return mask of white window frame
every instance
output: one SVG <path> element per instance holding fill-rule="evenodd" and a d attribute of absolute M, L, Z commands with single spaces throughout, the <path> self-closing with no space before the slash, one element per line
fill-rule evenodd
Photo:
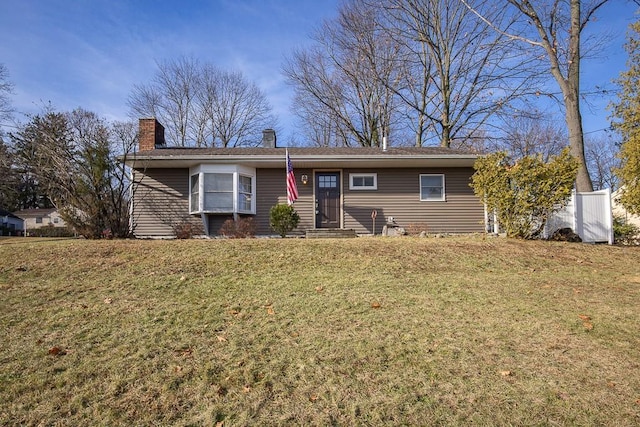
<path fill-rule="evenodd" d="M 189 213 L 194 214 L 221 213 L 231 213 L 252 214 L 256 214 L 256 169 L 238 165 L 200 165 L 190 169 L 189 174 Z M 205 174 L 232 174 L 233 190 L 232 188 L 233 206 L 231 210 L 225 209 L 204 209 L 204 190 Z M 248 194 L 251 202 L 250 209 L 246 209 L 240 206 L 240 176 L 246 177 L 251 179 L 251 193 L 242 193 Z M 195 175 L 199 175 L 198 182 L 198 188 L 195 193 L 191 186 Z M 198 199 L 197 204 L 192 201 L 193 195 L 197 195 Z M 192 209 L 196 204 L 198 209 Z"/>
<path fill-rule="evenodd" d="M 200 173 L 189 173 L 189 209 L 190 213 L 196 213 L 202 211 L 202 198 L 200 197 L 202 186 L 200 183 L 203 178 Z M 194 200 L 194 197 L 197 197 L 197 200 Z M 194 209 L 194 204 L 196 205 Z"/>
<path fill-rule="evenodd" d="M 359 191 L 368 191 L 377 190 L 377 173 L 349 173 L 349 189 Z M 354 178 L 366 178 L 371 176 L 373 179 L 373 186 L 356 186 L 354 183 Z"/>
<path fill-rule="evenodd" d="M 446 201 L 445 180 L 445 174 L 419 174 L 419 191 L 420 201 L 431 202 Z M 424 198 L 422 188 L 423 190 L 422 181 L 422 177 L 438 177 L 441 179 L 442 189 L 442 196 L 438 198 L 434 198 L 430 197 Z"/>
<path fill-rule="evenodd" d="M 242 173 L 238 173 L 236 178 L 237 180 L 237 186 L 236 184 L 237 191 L 234 191 L 237 201 L 236 203 L 237 207 L 237 211 L 240 213 L 255 213 L 255 188 L 256 184 L 254 175 L 249 175 Z M 240 184 L 241 178 L 250 178 L 250 187 L 251 187 L 249 192 L 241 191 L 241 186 Z M 250 206 L 248 210 L 242 207 L 241 199 L 241 195 L 245 195 L 249 198 Z"/>
<path fill-rule="evenodd" d="M 234 174 L 227 172 L 204 172 L 201 174 L 202 182 L 202 203 L 201 208 L 203 213 L 221 213 L 236 212 L 235 195 L 237 188 L 234 184 Z M 229 200 L 229 206 L 210 208 L 206 208 L 206 202 L 210 196 L 217 199 L 221 197 L 225 200 Z M 207 176 L 211 177 L 211 175 L 220 175 L 224 178 L 222 183 L 230 185 L 228 187 L 220 188 L 220 182 L 215 181 L 217 189 L 207 188 Z"/>

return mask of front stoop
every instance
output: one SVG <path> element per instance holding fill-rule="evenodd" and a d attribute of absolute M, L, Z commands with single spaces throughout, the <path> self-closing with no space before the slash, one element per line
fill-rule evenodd
<path fill-rule="evenodd" d="M 318 229 L 306 229 L 306 238 L 353 238 L 357 237 L 355 230 L 351 229 L 325 228 Z"/>

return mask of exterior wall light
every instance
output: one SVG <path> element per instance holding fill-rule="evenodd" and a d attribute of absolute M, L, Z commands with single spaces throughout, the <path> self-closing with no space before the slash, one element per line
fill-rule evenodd
<path fill-rule="evenodd" d="M 308 183 L 308 176 L 306 174 L 302 174 L 304 175 L 301 175 L 301 180 L 304 186 L 305 185 Z"/>

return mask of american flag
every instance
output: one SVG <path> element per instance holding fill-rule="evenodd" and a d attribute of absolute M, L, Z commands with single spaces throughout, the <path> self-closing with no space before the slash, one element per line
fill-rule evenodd
<path fill-rule="evenodd" d="M 286 166 L 287 176 L 286 180 L 287 186 L 287 201 L 288 205 L 292 205 L 298 197 L 298 194 L 296 182 L 292 164 L 289 155 L 288 150 L 286 150 Z"/>

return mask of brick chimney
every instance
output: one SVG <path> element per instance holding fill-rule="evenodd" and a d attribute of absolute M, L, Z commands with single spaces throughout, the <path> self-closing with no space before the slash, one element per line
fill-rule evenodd
<path fill-rule="evenodd" d="M 146 151 L 153 150 L 156 148 L 163 147 L 166 145 L 164 137 L 164 127 L 154 118 L 145 118 L 143 119 L 139 119 L 139 151 Z"/>

